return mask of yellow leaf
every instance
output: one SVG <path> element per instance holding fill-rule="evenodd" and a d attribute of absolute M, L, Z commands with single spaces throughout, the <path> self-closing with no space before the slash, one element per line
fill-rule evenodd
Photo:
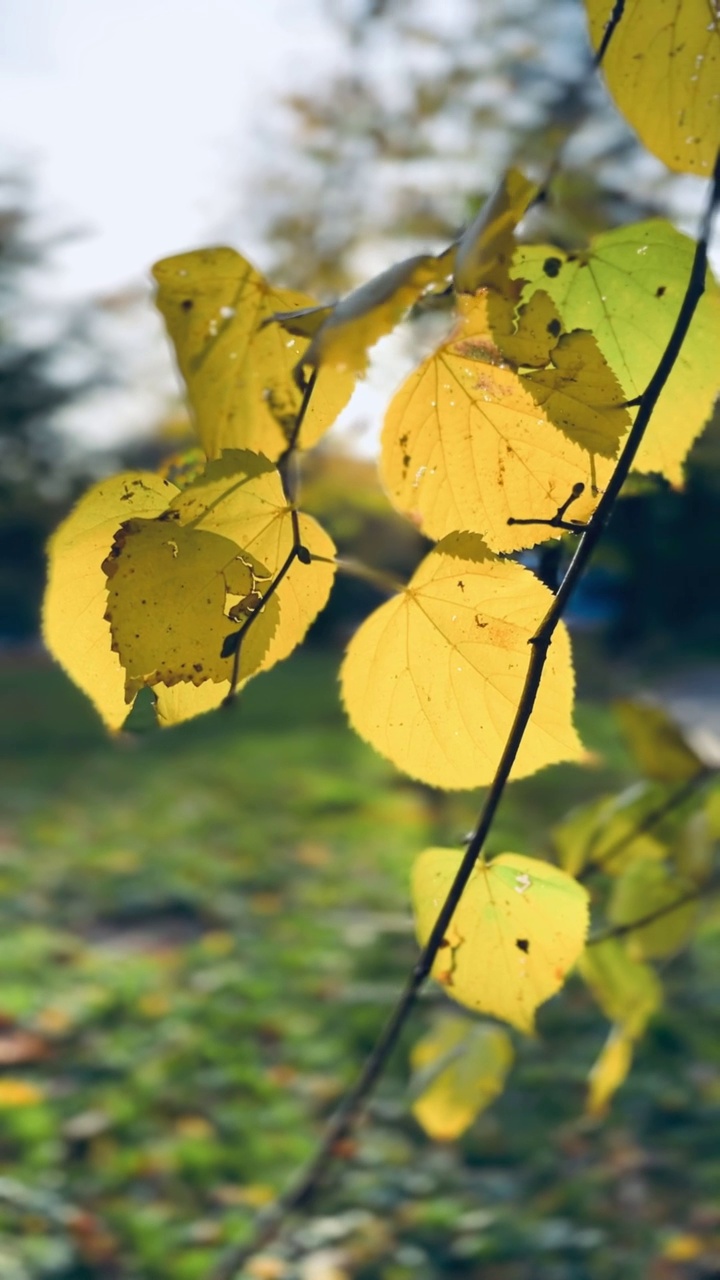
<path fill-rule="evenodd" d="M 589 917 L 587 890 L 552 864 L 508 852 L 487 863 L 477 863 L 454 914 L 432 972 L 451 998 L 477 1011 L 499 1018 L 530 1034 L 534 1029 L 534 1011 L 562 987 L 567 975 L 584 949 Z M 413 866 L 412 893 L 417 935 L 421 945 L 427 941 L 462 859 L 462 852 L 432 847 L 421 854 Z"/>
<path fill-rule="evenodd" d="M 199 438 L 209 458 L 216 458 L 224 448 L 243 448 L 261 451 L 276 460 L 286 448 L 301 402 L 301 393 L 292 373 L 307 347 L 307 339 L 289 337 L 278 325 L 267 323 L 275 313 L 308 307 L 313 301 L 304 294 L 275 288 L 243 257 L 231 249 L 222 247 L 194 251 L 157 262 L 153 272 L 158 285 L 157 304 L 164 318 L 188 392 Z M 329 369 L 320 373 L 300 435 L 299 446 L 309 448 L 326 432 L 348 400 L 355 380 Z"/>
<path fill-rule="evenodd" d="M 384 604 L 364 622 L 349 645 L 341 672 L 342 694 L 353 728 L 401 770 L 434 786 L 456 789 L 485 785 L 492 779 L 516 712 L 530 656 L 529 640 L 552 600 L 551 592 L 525 568 L 492 555 L 477 534 L 450 534 L 421 563 L 405 591 Z M 542 682 L 512 777 L 525 776 L 550 763 L 584 758 L 572 721 L 574 681 L 567 632 L 561 626 L 554 636 Z"/>
<path fill-rule="evenodd" d="M 228 538 L 266 567 L 271 582 L 284 564 L 293 544 L 292 508 L 285 497 L 277 469 L 265 458 L 247 451 L 228 450 L 217 460 L 209 464 L 204 473 L 178 496 L 171 506 L 182 524 Z M 279 605 L 279 622 L 257 670 L 266 670 L 287 656 L 303 639 L 310 625 L 327 602 L 335 575 L 334 559 L 337 552 L 331 539 L 312 517 L 300 513 L 298 517 L 299 531 L 303 544 L 312 556 L 323 557 L 308 564 L 295 560 L 274 596 Z"/>
<path fill-rule="evenodd" d="M 161 683 L 152 686 L 155 698 L 155 713 L 160 727 L 170 727 L 220 707 L 232 688 L 229 679 L 220 683 L 206 682 L 199 686 L 188 683 L 178 683 L 169 687 Z M 240 682 L 239 689 L 245 682 Z"/>
<path fill-rule="evenodd" d="M 567 513 L 569 519 L 585 521 L 592 513 L 613 466 L 605 459 L 591 456 L 548 421 L 544 411 L 504 359 L 492 338 L 488 294 L 462 295 L 458 300 L 460 320 L 451 337 L 408 378 L 390 404 L 382 435 L 381 474 L 390 498 L 396 508 L 416 520 L 426 535 L 437 539 L 458 528 L 480 533 L 495 551 L 513 551 L 534 545 L 549 535 L 542 525 L 509 524 L 510 519 L 549 520 L 577 489 L 581 490 Z"/>
<path fill-rule="evenodd" d="M 643 701 L 622 700 L 614 703 L 614 710 L 625 737 L 639 767 L 647 777 L 662 782 L 684 782 L 704 771 L 704 764 L 679 727 L 662 707 Z"/>
<path fill-rule="evenodd" d="M 627 934 L 628 953 L 641 959 L 658 958 L 673 954 L 683 947 L 691 934 L 697 910 L 697 900 L 685 901 L 697 889 L 693 882 L 677 875 L 663 864 L 642 861 L 631 863 L 615 883 L 609 906 L 609 919 L 614 925 L 628 926 L 656 912 L 661 913 L 656 920 Z M 676 909 L 671 909 L 675 902 L 680 903 Z"/>
<path fill-rule="evenodd" d="M 429 1033 L 416 1043 L 410 1053 L 414 1076 L 411 1085 L 414 1096 L 412 1112 L 427 1134 L 436 1140 L 449 1141 L 459 1137 L 502 1091 L 514 1055 L 511 1040 L 504 1030 L 489 1024 L 479 1024 L 451 1014 L 439 1018 Z"/>
<path fill-rule="evenodd" d="M 620 442 L 630 424 L 630 417 L 624 405 L 626 395 L 599 349 L 594 334 L 579 329 L 561 336 L 550 354 L 552 368 L 534 370 L 521 376 L 521 382 L 541 407 L 550 421 L 569 439 L 580 445 L 589 452 L 612 458 L 616 456 Z"/>
<path fill-rule="evenodd" d="M 516 254 L 512 271 L 525 285 L 524 297 L 540 286 L 555 301 L 565 329 L 588 329 L 630 401 L 644 392 L 670 339 L 687 287 L 695 248 L 693 241 L 658 219 L 624 227 L 596 236 L 586 250 L 567 254 L 551 246 L 523 246 Z M 683 460 L 711 414 L 718 393 L 717 352 L 720 347 L 720 290 L 709 271 L 704 292 L 677 360 L 660 397 L 634 465 L 635 471 L 663 473 L 672 484 L 681 484 Z"/>
<path fill-rule="evenodd" d="M 702 1256 L 705 1251 L 705 1247 L 701 1237 L 688 1233 L 679 1233 L 671 1236 L 666 1242 L 662 1251 L 662 1257 L 672 1262 L 685 1262 L 692 1261 Z"/>
<path fill-rule="evenodd" d="M 720 142 L 720 17 L 716 5 L 706 0 L 625 0 L 623 11 L 603 59 L 602 68 L 609 90 L 621 112 L 639 135 L 645 146 L 672 170 L 710 177 Z M 599 48 L 612 8 L 611 0 L 586 0 L 593 47 Z"/>
<path fill-rule="evenodd" d="M 634 1042 L 632 1037 L 617 1026 L 611 1029 L 609 1036 L 589 1074 L 589 1085 L 586 1109 L 588 1114 L 596 1116 L 604 1114 L 612 1097 L 628 1076 L 632 1063 Z"/>
<path fill-rule="evenodd" d="M 369 349 L 384 336 L 391 332 L 412 306 L 428 293 L 436 292 L 447 284 L 452 272 L 454 253 L 452 249 L 440 255 L 418 255 L 398 263 L 352 292 L 331 308 L 322 308 L 301 319 L 302 330 L 314 330 L 311 343 L 301 358 L 302 365 L 362 375 L 366 372 Z M 297 334 L 299 330 L 292 317 L 280 316 L 275 317 L 289 331 Z"/>
<path fill-rule="evenodd" d="M 49 650 L 71 678 L 92 700 L 109 729 L 120 729 L 129 711 L 125 698 L 125 676 L 117 654 L 112 651 L 110 627 L 105 615 L 107 606 L 106 579 L 101 566 L 112 546 L 114 534 L 123 520 L 134 517 L 153 517 L 163 512 L 178 491 L 174 485 L 154 474 L 126 472 L 97 484 L 84 495 L 53 535 L 48 546 L 49 574 L 43 610 L 43 636 Z"/>
<path fill-rule="evenodd" d="M 649 1019 L 662 1003 L 662 989 L 657 975 L 650 966 L 632 957 L 619 939 L 609 939 L 586 949 L 579 963 L 579 971 L 605 1015 L 611 1022 L 619 1024 L 630 1037 L 639 1038 L 643 1033 Z"/>
<path fill-rule="evenodd" d="M 198 686 L 208 680 L 218 683 L 231 679 L 234 656 L 223 656 L 226 637 L 238 627 L 230 615 L 234 602 L 249 600 L 257 608 L 258 594 L 268 576 L 266 569 L 229 539 L 204 530 L 183 525 L 172 510 L 159 520 L 136 518 L 122 523 L 104 567 L 108 578 L 108 616 L 114 647 L 126 672 L 126 701 L 131 701 L 142 686 L 162 683 L 169 686 L 185 681 Z M 246 677 L 258 669 L 278 624 L 278 604 L 274 595 L 260 610 L 241 648 L 240 675 Z"/>
<path fill-rule="evenodd" d="M 477 217 L 465 231 L 458 245 L 455 266 L 455 286 L 457 291 L 473 294 L 482 287 L 491 286 L 504 292 L 509 262 L 515 246 L 514 231 L 540 189 L 518 170 L 510 169 L 503 177 L 495 190 L 488 198 Z"/>
<path fill-rule="evenodd" d="M 22 1080 L 6 1077 L 0 1080 L 0 1109 L 13 1109 L 34 1106 L 43 1101 L 43 1095 L 42 1090 L 30 1083 Z"/>

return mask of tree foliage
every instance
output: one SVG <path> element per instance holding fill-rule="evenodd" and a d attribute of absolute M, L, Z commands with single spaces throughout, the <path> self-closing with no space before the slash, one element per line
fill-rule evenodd
<path fill-rule="evenodd" d="M 486 862 L 481 847 L 507 780 L 585 757 L 573 720 L 574 677 L 563 608 L 631 467 L 681 484 L 685 457 L 711 412 L 718 388 L 714 356 L 720 348 L 720 292 L 706 265 L 707 235 L 720 184 L 717 138 L 720 95 L 706 91 L 720 42 L 717 19 L 697 0 L 669 27 L 679 5 L 637 3 L 589 5 L 590 28 L 615 98 L 650 149 L 682 172 L 715 172 L 703 233 L 697 244 L 657 219 L 624 226 L 570 252 L 557 243 L 523 244 L 522 219 L 542 189 L 511 168 L 477 219 L 439 254 L 414 255 L 331 305 L 274 286 L 229 248 L 203 249 L 156 264 L 157 297 L 186 387 L 207 466 L 174 484 L 151 473 L 126 473 L 91 490 L 52 539 L 45 639 L 112 728 L 119 729 L 140 688 L 152 688 L 160 723 L 176 723 L 234 698 L 244 683 L 293 651 L 326 601 L 339 565 L 331 539 L 299 506 L 302 457 L 334 422 L 378 339 L 441 292 L 455 311 L 447 334 L 388 405 L 380 466 L 390 501 L 435 543 L 406 584 L 379 584 L 390 595 L 350 640 L 341 675 L 343 699 L 355 730 L 407 774 L 439 788 L 491 788 L 467 851 L 431 847 L 418 857 L 413 875 L 413 902 L 423 958 L 366 1074 L 330 1129 L 325 1151 L 343 1136 L 430 969 L 450 999 L 532 1034 L 535 1010 L 559 990 L 576 964 L 613 1029 L 590 1077 L 589 1109 L 602 1111 L 630 1068 L 633 1047 L 662 998 L 652 961 L 677 953 L 693 934 L 699 898 L 715 881 L 696 826 L 713 764 L 658 713 L 633 705 L 620 713 L 646 784 L 631 796 L 606 798 L 569 817 L 553 835 L 557 862 L 508 852 Z M 416 1100 L 416 1116 L 440 1137 L 456 1136 L 500 1088 L 511 1057 L 506 1040 L 482 1024 L 445 1022 L 414 1053 L 417 1070 L 433 1069 Z M 582 535 L 580 548 L 556 596 L 511 554 L 562 536 Z M 653 119 L 637 119 L 634 103 L 652 68 Z M 607 923 L 588 937 L 588 878 Z"/>

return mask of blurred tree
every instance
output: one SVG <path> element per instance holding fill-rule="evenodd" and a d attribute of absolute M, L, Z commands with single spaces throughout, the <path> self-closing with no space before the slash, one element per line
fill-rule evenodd
<path fill-rule="evenodd" d="M 70 497 L 87 480 L 88 468 L 57 426 L 57 414 L 99 382 L 98 358 L 87 335 L 86 318 L 73 315 L 40 315 L 32 301 L 31 280 L 36 271 L 46 268 L 53 243 L 35 236 L 28 187 L 20 178 L 0 176 L 0 566 L 0 640 L 21 641 L 37 634 L 39 603 L 44 581 L 44 545 Z"/>

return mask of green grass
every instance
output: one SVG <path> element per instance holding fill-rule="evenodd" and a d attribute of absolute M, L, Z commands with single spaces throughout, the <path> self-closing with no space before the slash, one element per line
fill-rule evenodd
<path fill-rule="evenodd" d="M 203 1276 L 218 1246 L 249 1231 L 253 1208 L 282 1186 L 310 1151 L 325 1116 L 371 1045 L 413 954 L 406 883 L 413 856 L 428 843 L 458 843 L 474 819 L 479 797 L 446 797 L 403 780 L 348 731 L 338 704 L 333 654 L 309 651 L 251 684 L 237 711 L 210 716 L 171 732 L 149 732 L 142 710 L 133 718 L 138 730 L 111 744 L 88 707 L 58 672 L 41 664 L 0 668 L 3 825 L 0 834 L 0 1094 L 15 1082 L 36 1089 L 35 1102 L 0 1108 L 0 1277 L 4 1280 L 183 1280 Z M 323 1203 L 348 1251 L 348 1274 L 367 1280 L 478 1274 L 510 1280 L 532 1274 L 552 1280 L 633 1276 L 661 1242 L 668 1202 L 682 1226 L 692 1186 L 680 1193 L 678 1168 L 665 1166 L 662 1210 L 621 1222 L 614 1204 L 616 1144 L 661 1142 L 663 1125 L 708 1141 L 712 1089 L 695 1097 L 672 1025 L 617 1112 L 615 1126 L 595 1135 L 582 1119 L 583 1078 L 604 1033 L 578 987 L 542 1017 L 543 1040 L 526 1043 L 510 1090 L 457 1148 L 432 1147 L 419 1132 L 406 1109 L 407 1049 L 429 1017 L 427 1003 L 406 1035 L 360 1138 L 358 1157 L 331 1186 Z M 581 710 L 584 738 L 606 761 L 586 768 L 557 768 L 511 787 L 491 847 L 543 854 L 549 825 L 572 804 L 619 783 L 629 769 L 606 710 Z M 703 1195 L 720 1194 L 720 1164 L 709 1149 L 701 1163 Z M 321 1247 L 323 1218 L 297 1239 L 304 1254 Z"/>

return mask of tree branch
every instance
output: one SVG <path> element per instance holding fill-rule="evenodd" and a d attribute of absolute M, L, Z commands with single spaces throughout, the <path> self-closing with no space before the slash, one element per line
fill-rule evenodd
<path fill-rule="evenodd" d="M 531 652 L 524 687 L 500 762 L 457 874 L 428 939 L 375 1046 L 358 1077 L 327 1126 L 313 1157 L 278 1201 L 259 1217 L 255 1234 L 248 1243 L 230 1247 L 212 1270 L 209 1280 L 232 1280 L 244 1263 L 277 1236 L 287 1216 L 308 1204 L 338 1152 L 338 1145 L 358 1122 L 364 1105 L 378 1081 L 423 984 L 428 977 L 447 930 L 488 835 L 532 713 L 551 641 L 573 592 L 603 534 L 619 494 L 631 468 L 659 398 L 672 371 L 705 286 L 708 241 L 716 208 L 720 200 L 720 152 L 716 159 L 712 183 L 685 295 L 672 333 L 656 369 L 641 398 L 639 409 L 608 486 L 587 526 L 552 603 L 530 640 Z"/>

